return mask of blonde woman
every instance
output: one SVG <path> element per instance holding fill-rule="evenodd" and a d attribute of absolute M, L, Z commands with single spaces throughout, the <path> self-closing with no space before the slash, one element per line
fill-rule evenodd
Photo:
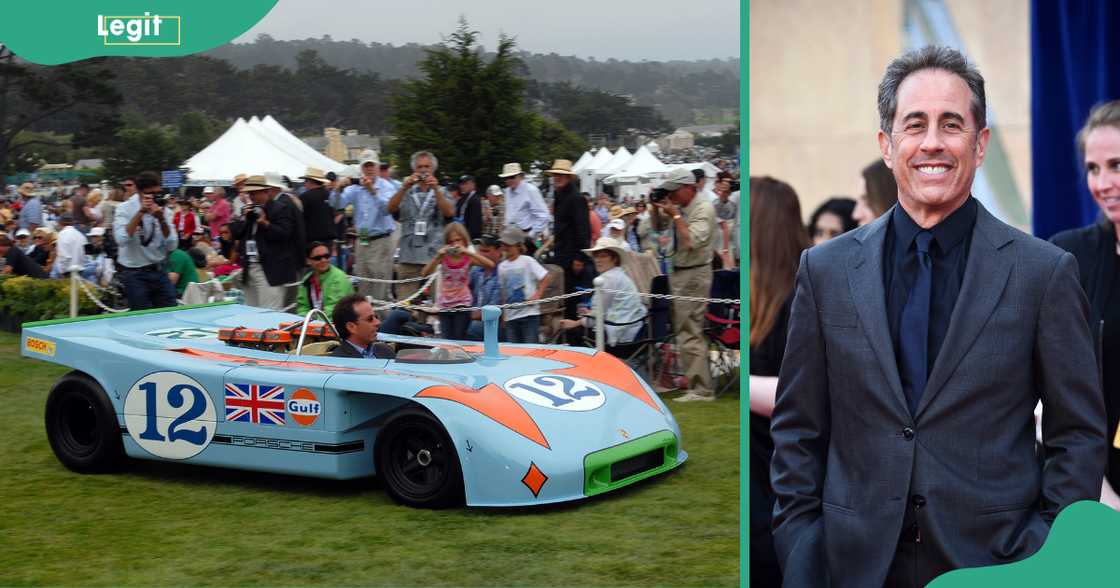
<path fill-rule="evenodd" d="M 85 207 L 87 218 L 90 218 L 90 227 L 101 226 L 104 218 L 102 211 L 99 206 L 103 199 L 103 192 L 99 189 L 95 189 L 90 191 L 87 197 Z"/>

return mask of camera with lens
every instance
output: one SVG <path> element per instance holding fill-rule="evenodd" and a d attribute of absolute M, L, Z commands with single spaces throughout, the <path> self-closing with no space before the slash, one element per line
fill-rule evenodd
<path fill-rule="evenodd" d="M 168 195 L 163 193 L 156 194 L 150 194 L 152 201 L 158 206 L 163 207 L 166 203 Z"/>
<path fill-rule="evenodd" d="M 663 188 L 655 188 L 651 193 L 649 199 L 650 203 L 655 203 L 663 201 L 667 198 L 670 192 Z"/>
<path fill-rule="evenodd" d="M 350 185 L 359 185 L 360 183 L 360 179 L 358 178 L 352 178 L 354 177 L 350 178 Z"/>

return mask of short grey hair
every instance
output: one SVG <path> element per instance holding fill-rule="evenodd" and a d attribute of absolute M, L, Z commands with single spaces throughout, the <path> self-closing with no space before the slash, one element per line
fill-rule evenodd
<path fill-rule="evenodd" d="M 900 84 L 910 75 L 924 70 L 935 69 L 942 70 L 958 76 L 968 85 L 972 95 L 970 109 L 978 130 L 986 128 L 986 104 L 984 80 L 978 70 L 959 52 L 951 48 L 942 46 L 927 46 L 920 49 L 908 52 L 897 58 L 888 65 L 878 91 L 878 107 L 881 131 L 890 135 L 898 103 L 897 95 Z"/>
<path fill-rule="evenodd" d="M 433 168 L 433 173 L 438 167 L 438 160 L 434 154 L 429 151 L 424 150 L 413 153 L 410 157 L 410 167 L 415 170 L 416 162 L 421 158 L 426 157 L 432 160 Z"/>
<path fill-rule="evenodd" d="M 1077 134 L 1076 139 L 1078 150 L 1084 157 L 1086 142 L 1089 134 L 1096 129 L 1104 127 L 1113 127 L 1120 131 L 1120 100 L 1113 100 L 1106 102 L 1100 103 L 1093 107 L 1084 125 Z"/>

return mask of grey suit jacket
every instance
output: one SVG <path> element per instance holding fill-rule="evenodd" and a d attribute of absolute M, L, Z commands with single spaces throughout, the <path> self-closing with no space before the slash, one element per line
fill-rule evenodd
<path fill-rule="evenodd" d="M 882 267 L 889 212 L 874 222 L 802 253 L 771 430 L 775 447 L 771 475 L 776 502 L 773 520 L 775 544 L 787 586 L 882 586 L 894 556 L 910 496 L 923 495 L 927 501 L 918 514 L 925 551 L 939 570 L 988 565 L 1020 560 L 1039 550 L 1059 509 L 1081 499 L 1099 499 L 1106 450 L 1104 406 L 1089 327 L 1087 303 L 1072 255 L 1004 224 L 980 206 L 962 285 L 941 351 L 935 361 L 916 414 L 910 413 L 901 385 L 887 319 Z M 1032 409 L 1040 398 L 1044 406 L 1043 445 L 1036 456 Z"/>

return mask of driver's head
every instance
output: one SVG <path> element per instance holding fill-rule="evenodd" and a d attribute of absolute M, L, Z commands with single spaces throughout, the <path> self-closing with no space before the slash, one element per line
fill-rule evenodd
<path fill-rule="evenodd" d="M 366 347 L 375 340 L 380 322 L 368 301 L 362 296 L 358 294 L 353 294 L 343 298 L 336 303 L 332 315 L 332 321 L 339 333 L 347 340 L 361 347 Z"/>

